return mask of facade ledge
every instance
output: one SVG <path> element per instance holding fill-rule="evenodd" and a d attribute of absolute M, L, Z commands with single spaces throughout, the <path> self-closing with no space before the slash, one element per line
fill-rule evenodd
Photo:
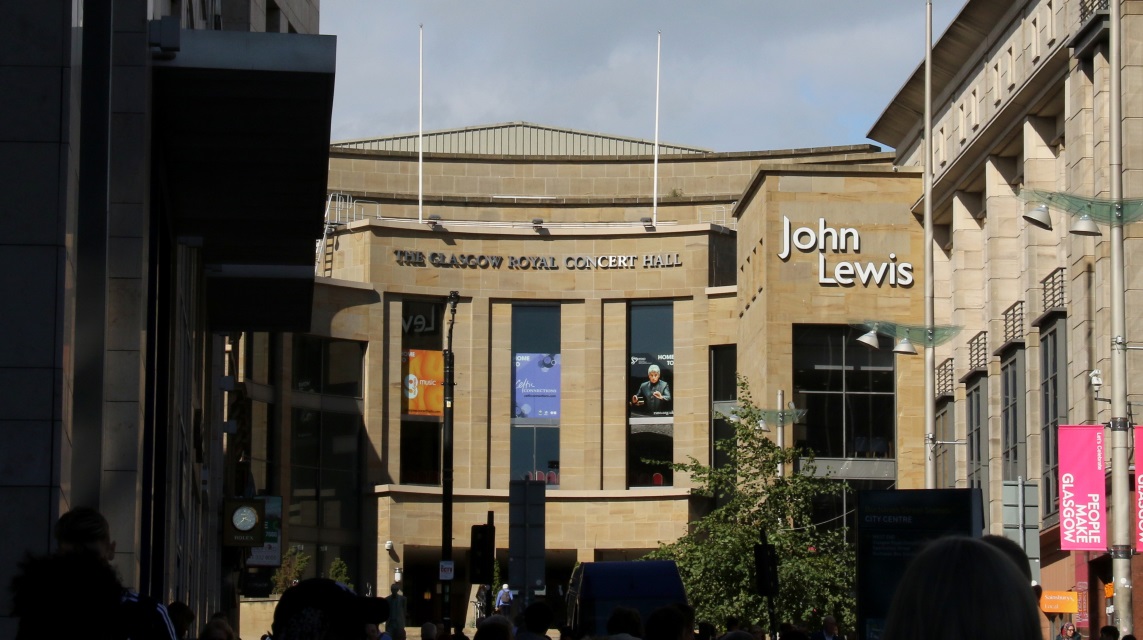
<path fill-rule="evenodd" d="M 320 285 L 343 288 L 350 288 L 371 291 L 375 291 L 376 287 L 371 283 L 367 283 L 323 276 L 315 276 L 314 281 L 316 285 Z"/>
<path fill-rule="evenodd" d="M 552 489 L 546 492 L 547 501 L 606 500 L 685 499 L 691 497 L 692 489 L 683 487 L 651 487 L 646 488 L 592 490 Z M 437 486 L 386 484 L 380 484 L 374 486 L 374 494 L 378 496 L 417 495 L 441 495 L 441 488 Z M 479 499 L 498 499 L 506 501 L 509 495 L 508 489 L 466 489 L 456 488 L 454 492 L 454 499 L 474 498 Z"/>
<path fill-rule="evenodd" d="M 725 285 L 727 286 L 707 287 L 705 292 L 708 298 L 713 297 L 737 297 L 737 285 Z"/>

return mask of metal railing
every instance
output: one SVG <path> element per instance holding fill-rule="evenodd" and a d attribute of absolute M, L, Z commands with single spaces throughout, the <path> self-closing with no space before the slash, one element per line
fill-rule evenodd
<path fill-rule="evenodd" d="M 1018 341 L 1024 339 L 1024 332 L 1023 328 L 1024 320 L 1024 301 L 1017 301 L 1002 313 L 1004 332 L 1004 342 Z"/>
<path fill-rule="evenodd" d="M 986 370 L 988 360 L 987 343 L 987 331 L 982 331 L 972 338 L 968 343 L 969 349 L 969 368 L 973 370 Z"/>
<path fill-rule="evenodd" d="M 955 386 L 955 368 L 953 358 L 948 358 L 938 365 L 936 371 L 937 376 L 936 384 L 937 396 L 953 395 Z"/>
<path fill-rule="evenodd" d="M 1062 266 L 1053 271 L 1045 278 L 1041 282 L 1043 294 L 1043 308 L 1044 312 L 1055 309 L 1064 309 L 1066 305 L 1065 293 L 1066 279 L 1066 269 Z"/>
<path fill-rule="evenodd" d="M 1080 0 L 1079 6 L 1080 22 L 1082 24 L 1086 23 L 1094 14 L 1101 12 L 1108 12 L 1109 8 L 1109 0 Z"/>

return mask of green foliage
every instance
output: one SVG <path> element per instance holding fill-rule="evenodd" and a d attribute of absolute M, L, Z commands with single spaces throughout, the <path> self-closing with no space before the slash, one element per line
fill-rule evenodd
<path fill-rule="evenodd" d="M 710 511 L 690 524 L 689 533 L 671 544 L 664 544 L 648 557 L 676 560 L 698 619 L 720 624 L 729 616 L 769 626 L 765 599 L 754 591 L 753 547 L 764 531 L 778 553 L 780 593 L 776 600 L 778 621 L 804 625 L 811 630 L 819 629 L 822 616 L 833 613 L 844 630 L 855 628 L 855 553 L 839 523 L 813 523 L 813 501 L 838 495 L 845 489 L 842 482 L 809 475 L 810 452 L 778 447 L 758 426 L 764 414 L 754 403 L 745 379 L 739 376 L 739 405 L 735 410 L 738 420 L 732 423 L 736 438 L 722 440 L 714 444 L 730 463 L 716 467 L 701 464 L 692 458 L 687 464 L 674 464 L 675 471 L 689 473 L 696 485 L 695 493 L 708 497 Z M 792 473 L 789 465 L 799 458 L 802 473 Z M 779 465 L 787 465 L 786 475 L 778 476 Z"/>
<path fill-rule="evenodd" d="M 334 559 L 331 563 L 328 577 L 331 579 L 346 585 L 349 589 L 354 590 L 354 585 L 350 580 L 349 569 L 347 563 L 339 557 Z"/>
<path fill-rule="evenodd" d="M 281 564 L 273 575 L 273 593 L 280 594 L 290 587 L 295 581 L 300 579 L 311 558 L 297 546 L 291 546 L 283 555 Z"/>

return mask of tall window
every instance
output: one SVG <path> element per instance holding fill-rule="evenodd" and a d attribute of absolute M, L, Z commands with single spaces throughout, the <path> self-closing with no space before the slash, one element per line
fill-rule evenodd
<path fill-rule="evenodd" d="M 632 302 L 629 309 L 628 346 L 628 382 L 625 400 L 628 406 L 627 475 L 629 487 L 650 486 L 670 486 L 673 482 L 671 464 L 674 459 L 674 375 L 673 302 Z"/>
<path fill-rule="evenodd" d="M 512 310 L 513 387 L 510 453 L 510 477 L 514 479 L 543 480 L 549 485 L 559 485 L 560 462 L 559 429 L 561 412 L 560 307 L 516 305 Z"/>
<path fill-rule="evenodd" d="M 988 439 L 987 416 L 987 375 L 977 375 L 967 383 L 966 394 L 966 425 L 968 457 L 967 481 L 970 487 L 979 487 L 986 496 L 988 495 Z"/>
<path fill-rule="evenodd" d="M 952 488 L 956 486 L 956 464 L 955 445 L 949 444 L 937 444 L 934 451 L 938 488 Z M 937 404 L 935 415 L 935 427 L 934 432 L 938 441 L 949 443 L 956 441 L 955 432 L 954 403 L 945 399 Z"/>
<path fill-rule="evenodd" d="M 358 525 L 360 500 L 358 490 L 360 439 L 363 428 L 363 421 L 360 415 L 336 413 L 312 409 L 294 408 L 291 435 L 291 481 L 290 524 L 315 527 L 351 529 Z"/>
<path fill-rule="evenodd" d="M 441 480 L 441 422 L 443 414 L 443 335 L 444 303 L 440 301 L 404 300 L 402 306 L 402 375 L 400 455 L 400 483 L 438 485 Z"/>
<path fill-rule="evenodd" d="M 1059 513 L 1059 487 L 1058 430 L 1062 419 L 1067 415 L 1067 400 L 1065 376 L 1066 358 L 1066 318 L 1060 317 L 1053 322 L 1040 326 L 1041 384 L 1041 394 L 1042 506 L 1044 518 Z"/>
<path fill-rule="evenodd" d="M 719 468 L 728 466 L 728 454 L 715 446 L 718 442 L 733 441 L 735 437 L 735 428 L 725 419 L 716 414 L 729 415 L 737 400 L 737 354 L 736 345 L 718 345 L 710 347 L 710 371 L 711 375 L 710 392 L 712 403 L 712 428 L 711 439 L 712 447 L 711 456 L 712 466 Z"/>
<path fill-rule="evenodd" d="M 1014 481 L 1021 477 L 1027 479 L 1027 471 L 1025 467 L 1025 433 L 1024 418 L 1025 412 L 1024 351 L 1022 347 L 1012 348 L 1001 360 L 1001 386 L 1002 457 L 1003 479 Z"/>
<path fill-rule="evenodd" d="M 794 325 L 793 332 L 794 389 L 805 398 L 798 403 L 806 408 L 804 439 L 796 443 L 811 448 L 818 457 L 842 457 L 895 458 L 895 374 L 894 355 L 890 349 L 870 349 L 855 340 L 860 335 L 848 326 L 822 325 Z"/>
<path fill-rule="evenodd" d="M 319 394 L 358 398 L 362 397 L 363 368 L 365 344 L 361 342 L 325 338 L 306 335 L 294 335 L 293 386 L 295 390 Z"/>

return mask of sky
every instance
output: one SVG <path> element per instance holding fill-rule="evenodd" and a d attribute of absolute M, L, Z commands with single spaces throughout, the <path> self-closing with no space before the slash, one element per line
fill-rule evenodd
<path fill-rule="evenodd" d="M 866 133 L 925 56 L 925 0 L 512 0 L 322 0 L 320 33 L 338 36 L 332 135 L 333 141 L 414 133 L 418 130 L 418 25 L 424 25 L 424 131 L 520 121 L 633 138 L 655 139 L 656 34 L 662 33 L 659 121 L 659 141 L 722 151 L 750 151 L 869 143 Z M 934 0 L 933 31 L 935 42 L 962 7 L 963 0 Z"/>

